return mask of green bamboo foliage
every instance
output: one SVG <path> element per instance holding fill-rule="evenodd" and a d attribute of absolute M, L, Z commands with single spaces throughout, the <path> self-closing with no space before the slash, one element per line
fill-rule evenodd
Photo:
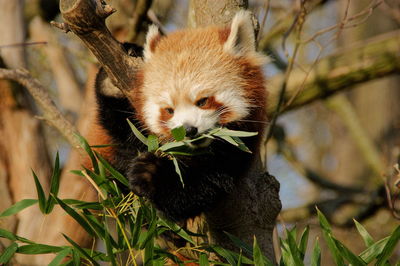
<path fill-rule="evenodd" d="M 192 239 L 193 233 L 187 231 L 176 224 L 159 216 L 154 208 L 143 199 L 131 193 L 125 194 L 121 191 L 120 186 L 127 186 L 127 179 L 117 171 L 102 157 L 88 146 L 86 141 L 82 138 L 81 143 L 92 159 L 97 167 L 92 170 L 86 169 L 72 172 L 84 178 L 91 178 L 103 196 L 99 202 L 88 202 L 72 199 L 59 199 L 58 194 L 60 170 L 58 154 L 55 161 L 54 171 L 51 177 L 51 187 L 49 195 L 45 195 L 37 176 L 33 173 L 38 194 L 38 199 L 24 199 L 0 213 L 0 219 L 13 215 L 27 208 L 40 208 L 43 213 L 47 214 L 51 212 L 56 203 L 86 230 L 88 234 L 104 243 L 105 251 L 100 251 L 81 247 L 69 236 L 63 235 L 70 245 L 64 246 L 54 246 L 37 243 L 16 235 L 4 229 L 0 229 L 0 237 L 10 240 L 11 244 L 5 248 L 0 256 L 0 264 L 7 264 L 16 253 L 23 254 L 37 255 L 53 253 L 55 257 L 49 265 L 80 265 L 84 264 L 97 265 L 104 263 L 112 265 L 137 265 L 138 258 L 147 265 L 164 265 L 168 260 L 183 265 L 182 261 L 173 254 L 159 247 L 156 240 L 159 236 L 168 231 L 177 235 L 189 243 L 193 252 L 198 254 L 198 259 L 191 260 L 201 265 L 276 265 L 321 265 L 321 250 L 318 238 L 314 241 L 309 239 L 309 226 L 300 232 L 295 228 L 286 231 L 279 243 L 282 255 L 276 263 L 269 260 L 262 252 L 255 237 L 252 245 L 245 242 L 233 235 L 226 233 L 230 241 L 237 247 L 237 251 L 228 250 L 219 246 L 204 243 L 199 245 Z M 337 265 L 388 265 L 388 261 L 393 253 L 400 238 L 400 226 L 395 229 L 392 234 L 380 240 L 375 241 L 363 226 L 355 220 L 355 225 L 365 245 L 366 249 L 358 255 L 354 253 L 334 236 L 329 222 L 321 212 L 317 210 L 318 217 L 322 234 L 331 254 Z M 162 149 L 157 140 L 144 138 L 152 151 Z M 175 142 L 184 141 L 184 133 L 178 131 L 174 133 Z M 245 137 L 239 132 L 221 132 L 227 136 L 236 137 Z M 209 261 L 210 252 L 217 254 L 221 261 Z M 128 261 L 121 260 L 128 254 Z M 309 247 L 311 241 L 313 246 Z M 121 184 L 116 186 L 116 182 Z"/>

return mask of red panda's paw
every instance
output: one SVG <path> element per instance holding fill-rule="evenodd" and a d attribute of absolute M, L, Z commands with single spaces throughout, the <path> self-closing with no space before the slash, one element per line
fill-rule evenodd
<path fill-rule="evenodd" d="M 154 193 L 155 188 L 153 184 L 154 184 L 154 178 L 157 172 L 158 166 L 158 157 L 151 153 L 146 152 L 140 155 L 134 159 L 131 165 L 127 176 L 129 180 L 130 190 L 131 188 L 132 192 L 139 196 L 143 196 L 147 198 L 151 198 Z"/>

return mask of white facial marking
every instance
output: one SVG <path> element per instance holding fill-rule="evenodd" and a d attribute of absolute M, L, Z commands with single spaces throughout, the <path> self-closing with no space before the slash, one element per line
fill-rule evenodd
<path fill-rule="evenodd" d="M 152 101 L 146 101 L 144 105 L 143 110 L 144 114 L 144 118 L 147 123 L 146 123 L 149 128 L 152 132 L 160 134 L 162 130 L 160 119 L 160 109 L 159 105 Z"/>
<path fill-rule="evenodd" d="M 194 105 L 185 104 L 179 106 L 175 109 L 173 117 L 167 123 L 168 127 L 172 129 L 178 127 L 185 125 L 193 126 L 197 128 L 199 134 L 203 133 L 208 130 L 215 127 L 219 121 L 218 116 L 216 116 L 214 110 L 205 110 L 201 109 Z"/>

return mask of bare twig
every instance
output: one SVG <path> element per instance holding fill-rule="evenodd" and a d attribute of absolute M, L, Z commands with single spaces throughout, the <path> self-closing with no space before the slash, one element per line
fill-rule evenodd
<path fill-rule="evenodd" d="M 291 73 L 293 69 L 295 60 L 300 46 L 298 42 L 296 44 L 292 55 L 290 59 L 288 53 L 285 48 L 285 42 L 287 38 L 283 38 L 282 46 L 285 52 L 286 56 L 289 60 L 288 66 L 287 66 L 283 82 L 279 93 L 279 97 L 277 103 L 276 108 L 272 116 L 271 122 L 268 128 L 268 131 L 266 135 L 265 145 L 272 136 L 277 119 L 281 112 L 281 108 L 284 103 L 284 99 L 286 92 L 287 86 Z M 289 30 L 286 34 L 287 37 L 292 29 L 296 29 L 296 37 L 299 41 L 301 34 L 305 16 L 305 11 L 306 12 L 302 6 L 300 11 Z"/>
<path fill-rule="evenodd" d="M 38 80 L 32 77 L 27 70 L 23 69 L 12 70 L 4 69 L 0 69 L 0 79 L 9 79 L 17 82 L 27 88 L 27 89 L 41 108 L 43 110 L 45 119 L 64 136 L 67 141 L 75 148 L 79 148 L 79 143 L 74 135 L 78 132 L 74 126 L 67 120 L 64 117 L 55 105 L 53 101 L 50 97 L 47 91 L 41 84 Z"/>
<path fill-rule="evenodd" d="M 17 43 L 16 43 L 4 45 L 0 45 L 0 49 L 6 48 L 10 48 L 22 46 L 26 46 L 39 45 L 45 45 L 48 43 L 45 41 L 39 41 L 35 42 L 31 42 Z"/>

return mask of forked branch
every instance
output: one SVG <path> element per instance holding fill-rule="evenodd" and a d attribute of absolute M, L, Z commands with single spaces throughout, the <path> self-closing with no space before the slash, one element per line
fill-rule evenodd
<path fill-rule="evenodd" d="M 116 10 L 101 0 L 60 0 L 60 10 L 65 23 L 60 24 L 54 23 L 52 25 L 57 25 L 62 29 L 74 32 L 84 43 L 96 57 L 104 68 L 114 85 L 127 95 L 133 84 L 135 77 L 135 73 L 142 61 L 141 59 L 129 56 L 121 44 L 111 34 L 105 24 L 105 19 Z"/>

